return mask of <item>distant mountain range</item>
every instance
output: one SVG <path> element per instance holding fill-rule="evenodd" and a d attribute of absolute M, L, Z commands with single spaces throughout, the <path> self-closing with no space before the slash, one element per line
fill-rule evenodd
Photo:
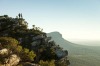
<path fill-rule="evenodd" d="M 59 44 L 62 48 L 63 46 L 63 49 L 67 49 L 69 52 L 69 59 L 71 64 L 69 65 L 72 66 L 100 66 L 100 47 L 98 46 L 88 46 L 75 44 L 70 42 L 66 40 L 61 36 L 63 35 L 58 32 L 50 32 L 52 33 L 48 33 L 47 35 L 52 37 L 52 41 L 53 40 L 57 43 L 55 44 Z"/>

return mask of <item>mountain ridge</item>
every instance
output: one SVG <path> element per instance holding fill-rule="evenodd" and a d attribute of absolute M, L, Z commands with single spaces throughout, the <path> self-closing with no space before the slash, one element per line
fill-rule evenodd
<path fill-rule="evenodd" d="M 62 34 L 59 32 L 58 31 L 50 32 L 50 33 L 47 33 L 48 37 L 51 36 L 52 33 L 52 38 L 56 37 L 56 38 L 61 38 L 66 41 L 67 43 L 69 43 L 73 45 L 74 44 L 74 45 L 78 45 L 78 46 L 97 47 L 99 46 L 81 45 L 81 44 L 79 44 L 66 40 L 65 38 L 63 38 Z M 100 47 L 100 46 L 99 47 Z"/>
<path fill-rule="evenodd" d="M 53 40 L 58 44 L 65 49 L 67 49 L 69 52 L 69 58 L 71 65 L 69 66 L 99 66 L 100 64 L 98 61 L 100 61 L 99 57 L 100 59 L 100 54 L 99 50 L 100 52 L 100 47 L 88 46 L 84 45 L 80 45 L 73 43 L 70 42 L 65 39 L 61 36 L 61 33 L 57 32 L 50 32 L 52 33 L 48 33 L 47 35 L 52 37 L 52 41 Z"/>

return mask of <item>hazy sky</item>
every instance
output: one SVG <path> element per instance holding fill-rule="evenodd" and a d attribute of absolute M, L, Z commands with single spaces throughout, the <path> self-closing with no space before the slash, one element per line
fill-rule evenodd
<path fill-rule="evenodd" d="M 40 27 L 44 29 L 44 31 L 48 33 L 48 32 L 57 31 L 58 31 L 64 35 L 62 36 L 68 40 L 96 40 L 100 41 L 100 0 L 0 0 L 0 15 L 8 14 L 8 15 L 12 17 L 16 17 L 18 13 L 23 13 L 23 16 L 29 24 L 29 27 L 31 27 L 31 25 L 35 24 L 35 25 Z"/>

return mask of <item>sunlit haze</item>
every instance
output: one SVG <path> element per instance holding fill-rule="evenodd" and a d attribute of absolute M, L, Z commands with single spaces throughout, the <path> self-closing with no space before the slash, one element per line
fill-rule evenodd
<path fill-rule="evenodd" d="M 57 31 L 61 33 L 66 40 L 72 41 L 77 43 L 77 41 L 89 40 L 90 41 L 100 41 L 100 0 L 0 0 L 0 15 L 2 15 L 7 14 L 12 17 L 16 17 L 18 13 L 22 13 L 24 18 L 25 18 L 27 22 L 28 20 L 29 28 L 31 28 L 33 24 L 34 24 L 39 27 L 43 28 L 43 31 L 48 33 L 50 32 Z"/>

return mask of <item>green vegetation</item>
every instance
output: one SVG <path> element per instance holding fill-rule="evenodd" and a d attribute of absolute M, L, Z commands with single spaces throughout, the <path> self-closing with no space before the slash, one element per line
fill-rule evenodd
<path fill-rule="evenodd" d="M 15 54 L 19 55 L 20 56 L 22 61 L 33 61 L 36 55 L 34 52 L 35 51 L 28 51 L 30 50 L 26 48 L 22 48 L 22 46 L 20 45 L 18 45 L 18 41 L 16 39 L 9 37 L 0 37 L 0 41 L 1 45 L 0 47 L 2 48 L 6 48 L 10 50 L 8 51 L 14 51 L 12 53 L 8 52 L 10 53 L 8 55 L 4 55 L 2 56 L 1 54 L 0 58 L 1 56 L 0 60 L 3 64 L 4 60 L 3 58 L 5 58 L 11 54 Z"/>
<path fill-rule="evenodd" d="M 30 49 L 24 48 L 20 54 L 22 55 L 20 56 L 22 60 L 23 61 L 25 62 L 28 61 L 30 62 L 35 60 L 34 59 L 36 55 L 36 53 L 35 55 L 33 51 L 29 51 L 29 50 Z"/>
<path fill-rule="evenodd" d="M 55 61 L 54 60 L 48 61 L 46 61 L 40 60 L 39 64 L 42 66 L 55 66 Z"/>
<path fill-rule="evenodd" d="M 18 41 L 17 40 L 10 37 L 0 37 L 0 42 L 2 46 L 0 47 L 4 48 L 13 49 L 17 47 L 18 43 Z"/>
<path fill-rule="evenodd" d="M 60 46 L 56 45 L 54 41 L 49 41 L 52 39 L 49 37 L 47 37 L 46 33 L 43 32 L 43 29 L 39 28 L 41 27 L 36 27 L 34 24 L 32 29 L 28 29 L 28 23 L 21 17 L 17 18 L 13 18 L 6 15 L 2 16 L 0 18 L 0 48 L 1 50 L 5 48 L 10 51 L 8 53 L 7 55 L 0 55 L 0 64 L 3 64 L 6 58 L 13 54 L 15 54 L 20 57 L 21 61 L 20 59 L 19 66 L 24 66 L 24 65 L 20 63 L 23 63 L 30 62 L 30 64 L 33 63 L 40 64 L 42 66 L 57 66 L 57 62 L 54 61 L 57 61 L 67 56 L 68 54 L 67 55 L 65 51 L 63 51 L 63 50 Z M 59 57 L 57 53 L 60 50 L 61 53 L 63 54 L 65 54 L 60 57 Z M 65 60 L 64 62 L 66 62 Z M 67 63 L 66 65 L 68 65 Z"/>

